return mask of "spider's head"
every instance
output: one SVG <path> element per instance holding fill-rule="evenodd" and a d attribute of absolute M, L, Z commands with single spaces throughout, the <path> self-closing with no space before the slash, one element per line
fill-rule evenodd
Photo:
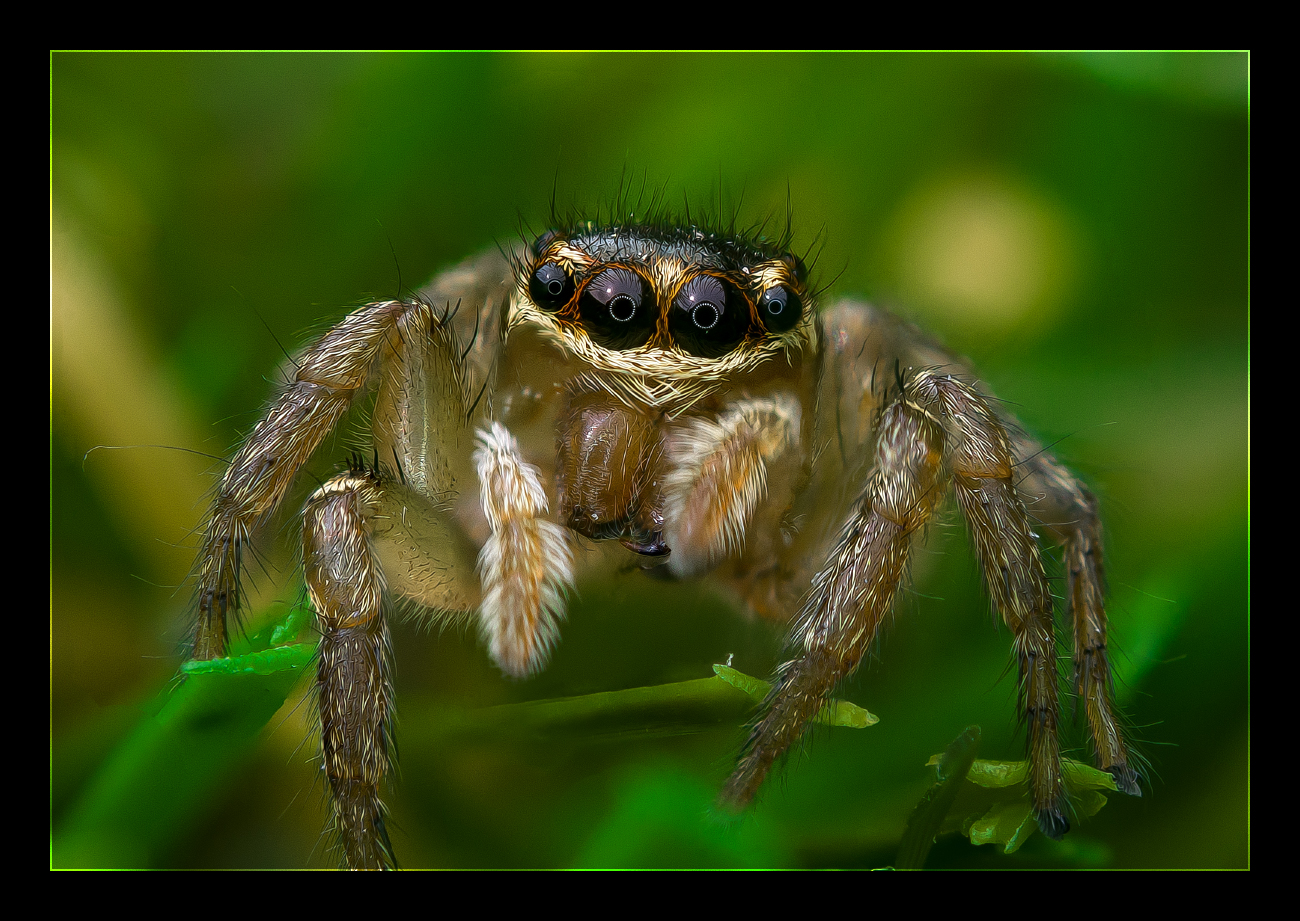
<path fill-rule="evenodd" d="M 510 311 L 509 328 L 532 325 L 563 352 L 589 364 L 596 376 L 618 389 L 617 379 L 646 378 L 655 380 L 666 404 L 687 395 L 692 398 L 783 353 L 798 352 L 815 343 L 813 295 L 802 260 L 771 243 L 670 224 L 583 225 L 543 233 L 517 261 L 517 294 Z"/>

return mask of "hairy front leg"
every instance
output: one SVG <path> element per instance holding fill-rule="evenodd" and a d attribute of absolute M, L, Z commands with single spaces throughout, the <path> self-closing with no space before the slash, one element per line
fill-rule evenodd
<path fill-rule="evenodd" d="M 382 490 L 374 476 L 353 472 L 332 479 L 309 499 L 304 515 L 304 574 L 321 633 L 317 664 L 317 693 L 323 766 L 330 787 L 334 826 L 347 867 L 354 869 L 387 869 L 395 866 L 380 790 L 393 752 L 393 670 L 387 623 L 383 611 L 385 590 L 383 577 L 372 545 L 370 524 L 381 504 Z"/>
<path fill-rule="evenodd" d="M 198 566 L 198 617 L 191 654 L 194 659 L 220 658 L 226 654 L 228 619 L 238 616 L 242 604 L 240 582 L 243 551 L 251 534 L 276 510 L 291 486 L 296 475 L 366 386 L 373 367 L 391 343 L 400 340 L 399 326 L 413 314 L 432 314 L 428 304 L 391 301 L 369 305 L 353 313 L 298 358 L 293 380 L 281 392 L 230 463 L 220 483 L 206 529 Z M 434 322 L 430 317 L 419 320 L 426 326 Z"/>

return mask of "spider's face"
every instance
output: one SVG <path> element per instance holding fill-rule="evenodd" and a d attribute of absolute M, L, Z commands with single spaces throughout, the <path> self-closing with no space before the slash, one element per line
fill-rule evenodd
<path fill-rule="evenodd" d="M 814 306 L 803 261 L 769 243 L 722 236 L 691 227 L 642 225 L 605 227 L 586 225 L 574 230 L 548 232 L 534 242 L 518 265 L 518 289 L 508 326 L 533 325 L 564 352 L 586 362 L 601 376 L 645 375 L 673 388 L 679 396 L 749 371 L 781 352 L 802 350 L 815 344 Z"/>

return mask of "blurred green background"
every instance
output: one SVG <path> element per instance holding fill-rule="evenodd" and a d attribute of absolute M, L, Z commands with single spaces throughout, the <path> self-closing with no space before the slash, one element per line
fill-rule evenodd
<path fill-rule="evenodd" d="M 930 855 L 933 866 L 1239 867 L 1249 865 L 1248 618 L 1248 57 L 1243 54 L 1125 55 L 232 55 L 55 54 L 51 58 L 52 316 L 51 479 L 51 822 L 56 841 L 126 732 L 148 714 L 179 666 L 198 522 L 224 456 L 256 419 L 285 355 L 357 303 L 419 285 L 447 263 L 546 224 L 551 204 L 592 208 L 629 181 L 675 203 L 738 209 L 747 222 L 793 208 L 796 248 L 814 250 L 821 283 L 899 308 L 972 360 L 1014 413 L 1094 486 L 1106 517 L 1117 690 L 1153 770 L 1143 799 L 1120 797 L 1058 845 L 1038 837 L 1013 857 L 949 839 Z M 743 822 L 725 826 L 707 814 L 742 737 L 738 727 L 675 733 L 624 731 L 525 743 L 489 738 L 460 743 L 439 728 L 449 715 L 495 704 L 706 677 L 713 661 L 766 677 L 777 658 L 778 632 L 745 620 L 698 586 L 664 587 L 637 576 L 580 589 L 550 670 L 526 683 L 501 679 L 470 632 L 396 628 L 402 764 L 393 802 L 394 841 L 406 866 L 877 866 L 891 863 L 905 820 L 932 776 L 922 766 L 971 723 L 984 727 L 983 758 L 1020 758 L 1007 631 L 989 613 L 958 517 L 949 512 L 920 551 L 893 626 L 844 694 L 882 717 L 875 729 L 820 731 Z M 300 691 L 251 746 L 163 831 L 105 861 L 160 867 L 332 866 L 319 837 L 324 808 Z M 299 596 L 292 508 L 268 533 L 250 587 L 258 609 L 279 617 Z M 316 460 L 301 493 L 330 473 L 346 442 Z M 1073 725 L 1068 744 L 1086 760 L 1087 736 Z"/>

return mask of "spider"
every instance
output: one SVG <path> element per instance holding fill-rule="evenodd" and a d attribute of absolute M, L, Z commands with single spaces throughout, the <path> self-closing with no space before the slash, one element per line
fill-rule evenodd
<path fill-rule="evenodd" d="M 308 459 L 362 395 L 375 390 L 369 463 L 355 463 L 311 494 L 303 513 L 303 568 L 321 636 L 315 681 L 322 757 L 344 864 L 355 869 L 394 867 L 379 788 L 391 766 L 394 700 L 389 618 L 398 600 L 438 616 L 474 617 L 492 660 L 509 676 L 524 677 L 544 668 L 564 617 L 567 591 L 587 575 L 634 566 L 665 579 L 718 579 L 754 613 L 789 624 L 788 651 L 720 801 L 744 808 L 842 680 L 858 667 L 894 603 L 915 540 L 949 492 L 967 520 L 992 603 L 1010 628 L 1027 739 L 1031 798 L 1040 830 L 1054 839 L 1068 831 L 1058 735 L 1060 712 L 1052 595 L 1040 553 L 1040 533 L 1062 546 L 1067 571 L 1066 604 L 1073 634 L 1074 689 L 1083 704 L 1098 760 L 1122 791 L 1140 796 L 1139 779 L 1113 711 L 1098 503 L 1077 479 L 1017 426 L 963 364 L 909 323 L 854 299 L 820 306 L 803 260 L 787 251 L 789 240 L 664 220 L 631 218 L 625 221 L 571 221 L 528 243 L 490 251 L 444 272 L 414 298 L 371 303 L 353 312 L 297 357 L 296 369 L 231 461 L 217 489 L 198 559 L 198 620 L 191 653 L 196 660 L 225 656 L 228 622 L 239 615 L 241 556 L 249 537 L 275 510 Z"/>

